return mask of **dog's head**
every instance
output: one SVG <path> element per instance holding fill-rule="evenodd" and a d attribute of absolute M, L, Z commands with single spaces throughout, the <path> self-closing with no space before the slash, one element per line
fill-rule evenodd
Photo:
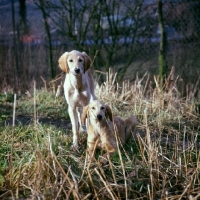
<path fill-rule="evenodd" d="M 88 106 L 84 107 L 82 115 L 82 123 L 85 124 L 86 118 L 88 118 L 96 122 L 100 122 L 106 119 L 111 119 L 109 120 L 113 121 L 113 117 L 111 109 L 109 106 L 104 104 L 98 100 L 93 100 Z"/>
<path fill-rule="evenodd" d="M 63 71 L 67 73 L 71 73 L 76 76 L 86 72 L 90 67 L 92 63 L 92 61 L 90 57 L 84 52 L 81 53 L 81 52 L 74 50 L 70 52 L 66 52 L 59 58 L 58 63 L 59 61 L 59 66 L 61 69 Z"/>

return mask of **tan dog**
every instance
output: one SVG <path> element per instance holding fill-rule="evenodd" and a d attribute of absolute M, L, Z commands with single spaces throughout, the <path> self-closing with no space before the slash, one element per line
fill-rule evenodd
<path fill-rule="evenodd" d="M 66 100 L 68 104 L 68 110 L 72 125 L 73 139 L 73 143 L 72 147 L 76 149 L 78 149 L 79 130 L 82 130 L 80 107 L 83 107 L 89 104 L 92 100 L 96 99 L 96 97 L 94 93 L 94 80 L 90 71 L 90 69 L 92 62 L 91 58 L 84 52 L 81 53 L 81 52 L 74 50 L 70 52 L 65 52 L 59 59 L 59 66 L 66 74 L 66 76 L 64 84 L 64 92 Z M 79 122 L 80 127 L 78 130 L 78 123 Z"/>
<path fill-rule="evenodd" d="M 88 132 L 87 142 L 89 154 L 89 157 L 93 157 L 94 152 L 96 146 L 106 150 L 108 152 L 107 153 L 103 155 L 103 159 L 101 160 L 102 164 L 107 162 L 106 158 L 111 154 L 117 150 L 117 145 L 116 134 L 120 140 L 122 144 L 125 144 L 130 138 L 135 130 L 137 122 L 136 117 L 132 116 L 125 120 L 125 121 L 120 118 L 116 116 L 113 117 L 112 114 L 110 107 L 97 100 L 91 102 L 88 106 L 84 107 L 82 115 L 82 123 L 86 124 L 85 123 L 87 117 L 87 134 Z"/>

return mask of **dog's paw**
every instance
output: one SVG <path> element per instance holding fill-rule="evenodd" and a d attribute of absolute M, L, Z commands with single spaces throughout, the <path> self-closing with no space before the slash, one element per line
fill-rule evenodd
<path fill-rule="evenodd" d="M 77 152 L 79 152 L 79 148 L 78 144 L 72 144 L 70 148 L 70 150 Z"/>
<path fill-rule="evenodd" d="M 86 130 L 86 126 L 83 125 L 79 127 L 79 132 L 82 133 L 86 133 L 87 131 Z"/>
<path fill-rule="evenodd" d="M 107 165 L 109 161 L 108 160 L 107 158 L 103 157 L 101 157 L 99 161 L 102 166 L 103 166 Z"/>

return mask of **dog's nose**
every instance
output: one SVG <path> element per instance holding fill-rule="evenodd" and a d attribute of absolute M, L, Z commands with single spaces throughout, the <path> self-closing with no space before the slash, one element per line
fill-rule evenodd
<path fill-rule="evenodd" d="M 97 118 L 100 122 L 102 119 L 102 115 L 98 114 L 97 117 Z"/>
<path fill-rule="evenodd" d="M 79 68 L 75 68 L 74 72 L 75 70 L 75 73 L 79 74 L 80 73 L 80 69 Z"/>

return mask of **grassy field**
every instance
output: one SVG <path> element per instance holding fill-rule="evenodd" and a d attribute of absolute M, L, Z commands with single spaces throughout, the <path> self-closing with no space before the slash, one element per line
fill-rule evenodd
<path fill-rule="evenodd" d="M 111 106 L 114 114 L 125 118 L 132 114 L 136 115 L 139 122 L 135 133 L 129 143 L 119 148 L 106 166 L 100 164 L 99 159 L 103 152 L 99 150 L 96 154 L 96 161 L 86 164 L 86 134 L 82 133 L 79 141 L 80 145 L 79 152 L 71 151 L 72 135 L 69 117 L 67 111 L 67 107 L 64 97 L 55 97 L 55 92 L 52 88 L 36 90 L 20 96 L 13 102 L 14 94 L 0 95 L 0 199 L 82 199 L 152 199 L 190 199 L 196 200 L 200 198 L 200 99 L 195 98 L 196 88 L 188 94 L 185 98 L 181 98 L 176 86 L 176 79 L 172 80 L 169 76 L 162 88 L 155 76 L 153 85 L 148 79 L 148 74 L 141 79 L 136 79 L 134 83 L 124 82 L 120 85 L 115 82 L 116 73 L 110 71 L 106 76 L 106 81 L 101 85 L 96 85 L 96 93 L 99 99 Z"/>

